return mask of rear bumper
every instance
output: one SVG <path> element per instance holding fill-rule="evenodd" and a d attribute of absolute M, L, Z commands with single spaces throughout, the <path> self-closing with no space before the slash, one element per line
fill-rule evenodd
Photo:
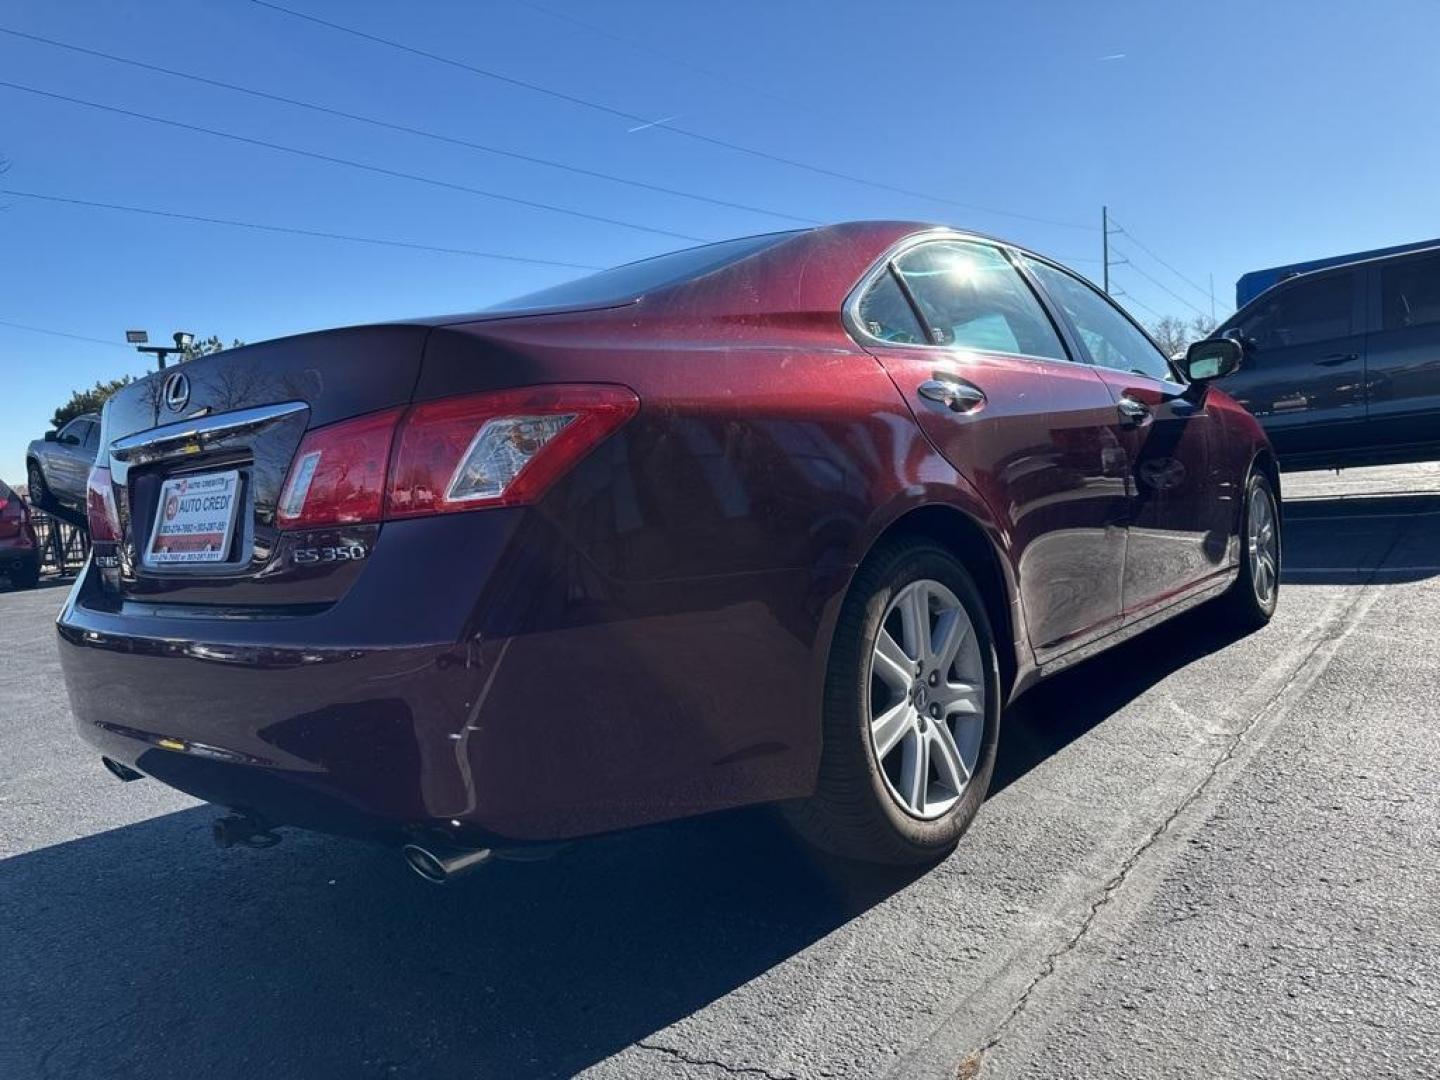
<path fill-rule="evenodd" d="M 804 572 L 741 574 L 666 586 L 606 580 L 535 513 L 517 509 L 387 524 L 363 572 L 341 600 L 321 613 L 288 616 L 108 601 L 88 563 L 57 620 L 60 657 L 79 733 L 103 754 L 208 802 L 253 812 L 273 823 L 393 839 L 424 830 L 466 843 L 555 840 L 807 792 L 812 784 L 819 750 L 811 679 L 767 675 L 810 669 L 816 581 Z"/>

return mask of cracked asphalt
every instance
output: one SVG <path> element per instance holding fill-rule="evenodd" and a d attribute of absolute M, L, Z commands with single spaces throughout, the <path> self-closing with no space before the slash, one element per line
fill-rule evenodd
<path fill-rule="evenodd" d="M 921 875 L 868 871 L 824 859 L 799 846 L 761 809 L 593 840 L 542 864 L 502 864 L 441 890 L 415 879 L 392 853 L 353 842 L 293 833 L 273 851 L 217 851 L 207 838 L 212 811 L 154 783 L 116 784 L 71 731 L 50 628 L 63 588 L 0 596 L 0 1077 L 657 1077 L 1312 1077 L 1440 1076 L 1440 465 L 1286 476 L 1286 566 L 1279 614 L 1268 629 L 1240 638 L 1197 612 L 1046 682 L 1007 715 L 995 790 L 955 855 Z"/>

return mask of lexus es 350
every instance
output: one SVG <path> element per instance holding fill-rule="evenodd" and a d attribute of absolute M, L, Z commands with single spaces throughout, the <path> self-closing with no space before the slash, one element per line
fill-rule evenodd
<path fill-rule="evenodd" d="M 498 853 L 750 803 L 779 802 L 804 836 L 844 857 L 918 863 L 945 854 L 976 815 L 994 766 L 1004 706 L 1041 678 L 1206 600 L 1244 627 L 1266 622 L 1276 606 L 1280 549 L 1277 463 L 1257 422 L 1211 384 L 1243 359 L 1229 339 L 1197 345 L 1178 371 L 1125 311 L 1063 266 L 1004 242 L 936 226 L 870 221 L 733 240 L 629 264 L 476 314 L 324 331 L 226 351 L 132 383 L 108 401 L 88 498 L 94 553 L 57 619 L 62 661 L 79 730 L 122 780 L 147 775 L 233 812 L 217 823 L 217 840 L 271 843 L 281 825 L 368 836 L 403 847 L 413 867 L 436 881 Z"/>

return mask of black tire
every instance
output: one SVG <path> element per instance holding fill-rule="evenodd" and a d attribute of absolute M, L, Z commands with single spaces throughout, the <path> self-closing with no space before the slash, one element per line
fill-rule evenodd
<path fill-rule="evenodd" d="M 1227 626 L 1253 630 L 1265 626 L 1273 616 L 1278 604 L 1282 550 L 1282 538 L 1279 509 L 1272 484 L 1259 469 L 1253 471 L 1246 484 L 1240 523 L 1240 572 L 1235 582 L 1215 603 L 1215 612 Z M 1273 585 L 1266 596 L 1257 587 L 1249 550 L 1249 535 L 1252 500 L 1257 490 L 1263 492 L 1269 503 L 1274 525 L 1275 544 L 1274 548 L 1275 574 Z"/>
<path fill-rule="evenodd" d="M 27 464 L 28 501 L 31 506 L 44 510 L 48 510 L 53 502 L 51 494 L 39 464 L 32 459 Z"/>
<path fill-rule="evenodd" d="M 13 569 L 10 576 L 12 586 L 18 590 L 32 589 L 38 587 L 40 576 L 40 568 L 37 560 L 20 568 Z"/>
<path fill-rule="evenodd" d="M 874 552 L 859 569 L 840 612 L 828 664 L 822 715 L 822 755 L 815 795 L 785 806 L 787 819 L 807 841 L 836 855 L 866 862 L 899 865 L 933 863 L 951 851 L 973 820 L 987 792 L 994 768 L 1000 721 L 1000 681 L 993 634 L 983 601 L 964 565 L 946 550 L 931 542 L 909 541 L 892 544 Z M 982 733 L 975 767 L 957 802 L 941 816 L 927 820 L 908 813 L 891 793 L 870 737 L 870 655 L 893 596 L 909 583 L 924 579 L 938 581 L 956 595 L 968 616 L 980 648 L 985 690 Z"/>

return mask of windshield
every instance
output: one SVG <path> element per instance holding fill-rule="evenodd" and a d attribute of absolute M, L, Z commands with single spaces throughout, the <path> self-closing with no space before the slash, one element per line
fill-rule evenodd
<path fill-rule="evenodd" d="M 788 231 L 748 237 L 694 247 L 626 264 L 518 297 L 493 306 L 488 311 L 564 307 L 618 305 L 660 288 L 704 275 L 767 249 L 796 234 Z"/>

